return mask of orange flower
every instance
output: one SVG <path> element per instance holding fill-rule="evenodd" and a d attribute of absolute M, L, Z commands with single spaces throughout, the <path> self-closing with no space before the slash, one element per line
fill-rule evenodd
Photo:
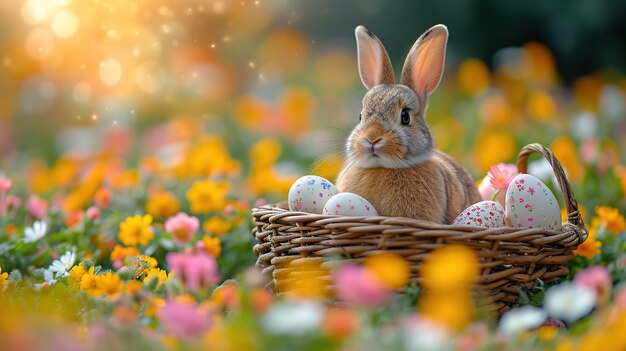
<path fill-rule="evenodd" d="M 601 242 L 596 240 L 596 235 L 598 223 L 595 217 L 593 221 L 592 219 L 592 224 L 589 230 L 588 236 L 585 242 L 578 246 L 574 253 L 580 256 L 584 257 L 588 259 L 592 259 L 593 258 L 600 253 L 600 248 L 602 244 Z"/>
<path fill-rule="evenodd" d="M 0 269 L 0 289 L 1 289 L 8 284 L 8 273 L 2 271 L 1 266 Z"/>
<path fill-rule="evenodd" d="M 179 211 L 180 207 L 179 203 L 176 197 L 172 194 L 168 192 L 160 192 L 150 197 L 145 206 L 146 212 L 157 218 L 164 218 L 169 217 L 175 215 Z"/>
<path fill-rule="evenodd" d="M 567 137 L 563 136 L 556 139 L 552 144 L 550 148 L 556 157 L 562 164 L 565 169 L 568 173 L 569 178 L 574 181 L 581 181 L 584 176 L 584 168 L 579 159 L 574 141 Z"/>
<path fill-rule="evenodd" d="M 204 231 L 214 236 L 220 236 L 227 233 L 231 228 L 230 223 L 218 217 L 212 217 L 203 223 L 203 227 Z"/>
<path fill-rule="evenodd" d="M 124 263 L 124 261 L 127 257 L 140 255 L 140 251 L 137 248 L 133 247 L 124 247 L 117 244 L 116 244 L 111 253 L 110 256 L 111 261 L 115 262 L 119 262 L 120 266 Z"/>
<path fill-rule="evenodd" d="M 252 307 L 256 312 L 262 312 L 269 308 L 273 301 L 273 294 L 266 289 L 262 288 L 257 288 L 253 290 L 250 298 Z"/>
<path fill-rule="evenodd" d="M 595 209 L 595 211 L 600 220 L 602 225 L 608 230 L 615 234 L 619 234 L 626 230 L 626 220 L 619 212 L 616 208 L 612 208 L 607 206 L 600 206 Z"/>
<path fill-rule="evenodd" d="M 355 313 L 349 309 L 328 309 L 324 317 L 324 321 L 322 324 L 321 330 L 324 335 L 330 339 L 336 340 L 345 338 L 353 334 L 359 328 L 359 320 Z"/>

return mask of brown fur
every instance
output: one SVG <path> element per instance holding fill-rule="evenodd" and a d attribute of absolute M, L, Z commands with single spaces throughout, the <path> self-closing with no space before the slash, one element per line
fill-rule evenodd
<path fill-rule="evenodd" d="M 441 223 L 450 223 L 463 209 L 480 200 L 480 196 L 469 173 L 451 157 L 434 148 L 431 132 L 424 119 L 429 95 L 438 85 L 443 69 L 447 29 L 440 25 L 432 28 L 419 38 L 411 50 L 404 65 L 400 86 L 390 82 L 391 63 L 382 44 L 373 34 L 363 27 L 357 27 L 356 32 L 361 80 L 369 90 L 364 98 L 361 120 L 348 139 L 347 146 L 348 159 L 337 180 L 339 191 L 357 193 L 372 203 L 380 215 L 407 217 Z M 404 113 L 406 122 L 401 122 Z"/>
<path fill-rule="evenodd" d="M 352 165 L 348 165 L 339 176 L 337 185 L 340 191 L 359 194 L 369 201 L 381 216 L 406 217 L 435 222 L 448 224 L 464 209 L 480 200 L 480 196 L 475 186 L 469 186 L 457 180 L 460 169 L 465 179 L 471 179 L 470 175 L 450 157 L 442 152 L 437 152 L 430 160 L 410 168 L 362 168 Z"/>

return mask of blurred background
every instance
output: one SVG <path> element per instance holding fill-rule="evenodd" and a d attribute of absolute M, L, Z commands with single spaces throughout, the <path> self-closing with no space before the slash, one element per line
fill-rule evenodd
<path fill-rule="evenodd" d="M 623 165 L 626 140 L 625 99 L 626 44 L 624 40 L 626 8 L 621 0 L 527 1 L 523 2 L 479 1 L 380 1 L 192 0 L 188 1 L 4 0 L 0 2 L 0 170 L 8 174 L 24 171 L 29 189 L 43 194 L 64 181 L 73 170 L 94 160 L 114 159 L 121 167 L 172 169 L 189 166 L 185 161 L 192 152 L 211 152 L 191 148 L 209 137 L 217 137 L 245 175 L 251 177 L 255 167 L 274 169 L 269 178 L 315 172 L 333 179 L 342 161 L 342 144 L 357 120 L 364 89 L 359 80 L 353 30 L 361 23 L 377 34 L 389 51 L 397 73 L 414 40 L 433 24 L 444 23 L 449 27 L 450 37 L 444 81 L 432 96 L 428 117 L 438 147 L 460 159 L 478 179 L 493 163 L 514 161 L 521 145 L 536 141 L 551 147 L 566 167 L 573 181 L 581 184 L 584 177 L 609 175 L 617 185 L 621 176 L 613 174 L 613 166 Z M 262 178 L 251 182 L 251 194 L 284 193 L 285 185 L 265 186 Z M 587 175 L 585 165 L 593 165 L 593 175 Z"/>

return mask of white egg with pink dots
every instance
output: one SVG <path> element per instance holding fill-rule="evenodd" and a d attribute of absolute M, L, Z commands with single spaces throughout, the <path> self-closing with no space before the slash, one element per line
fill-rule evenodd
<path fill-rule="evenodd" d="M 323 214 L 330 215 L 353 216 L 377 216 L 378 214 L 376 210 L 371 203 L 364 198 L 356 194 L 347 192 L 343 192 L 336 195 L 329 199 L 323 209 Z"/>
<path fill-rule="evenodd" d="M 561 220 L 560 207 L 554 195 L 546 185 L 540 179 L 528 174 L 521 174 L 512 179 L 508 187 L 506 194 L 505 214 L 509 221 L 513 227 L 530 229 L 539 228 L 558 230 L 561 226 Z"/>

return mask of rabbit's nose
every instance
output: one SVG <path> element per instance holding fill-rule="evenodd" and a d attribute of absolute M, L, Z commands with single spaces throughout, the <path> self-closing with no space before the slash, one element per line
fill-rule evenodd
<path fill-rule="evenodd" d="M 367 141 L 373 146 L 375 145 L 383 139 L 380 137 L 379 137 L 374 140 L 373 141 L 368 138 Z"/>

